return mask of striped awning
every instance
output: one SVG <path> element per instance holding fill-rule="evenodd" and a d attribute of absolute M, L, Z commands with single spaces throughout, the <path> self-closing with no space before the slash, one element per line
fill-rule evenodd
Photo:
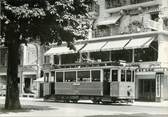
<path fill-rule="evenodd" d="M 77 53 L 84 45 L 85 44 L 77 44 L 79 45 L 75 45 L 76 49 L 76 51 L 74 50 L 69 50 L 71 49 L 66 46 L 60 46 L 54 47 L 50 49 L 46 52 L 44 54 L 45 56 L 56 55 L 69 54 L 73 53 Z"/>
<path fill-rule="evenodd" d="M 123 48 L 125 49 L 130 49 L 143 48 L 148 48 L 153 40 L 156 38 L 153 37 L 145 37 L 141 38 L 135 38 L 131 39 L 129 43 Z"/>

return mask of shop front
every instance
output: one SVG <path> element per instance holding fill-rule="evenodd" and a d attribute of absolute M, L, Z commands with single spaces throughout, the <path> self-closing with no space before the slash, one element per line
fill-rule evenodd
<path fill-rule="evenodd" d="M 137 71 L 136 74 L 136 99 L 142 101 L 156 101 L 158 102 L 168 99 L 167 92 L 168 94 L 168 84 L 167 86 L 168 79 L 167 75 L 165 71 L 167 71 L 168 69 L 164 68 L 149 69 L 151 70 L 149 71 L 146 70 L 150 70 L 146 68 L 147 69 L 142 69 L 146 71 Z M 163 72 L 159 72 L 156 70 L 161 69 L 162 71 Z"/>
<path fill-rule="evenodd" d="M 52 68 L 58 69 L 63 68 L 70 68 L 79 67 L 82 61 L 85 64 L 90 65 L 90 62 L 92 65 L 99 64 L 104 64 L 108 65 L 110 63 L 120 66 L 120 65 L 127 66 L 137 67 L 135 80 L 136 86 L 136 92 L 135 90 L 136 99 L 146 101 L 160 101 L 168 99 L 168 85 L 167 74 L 166 72 L 168 68 L 168 57 L 167 52 L 168 46 L 167 33 L 154 31 L 148 33 L 146 32 L 138 34 L 131 34 L 116 36 L 112 36 L 100 38 L 95 38 L 91 40 L 81 41 L 76 42 L 74 45 L 76 47 L 76 51 L 71 50 L 67 48 L 66 44 L 59 47 L 53 45 L 43 56 L 49 56 L 53 59 L 50 66 Z M 162 69 L 160 70 L 157 69 Z"/>

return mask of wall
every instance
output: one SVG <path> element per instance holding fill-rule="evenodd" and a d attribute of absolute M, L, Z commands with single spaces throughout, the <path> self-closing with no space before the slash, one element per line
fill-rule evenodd
<path fill-rule="evenodd" d="M 158 46 L 159 44 L 158 50 L 159 54 L 158 52 L 158 60 L 156 61 L 161 62 L 161 67 L 168 67 L 168 56 L 167 52 L 168 48 L 168 38 L 167 37 L 168 35 L 160 34 L 158 36 Z"/>
<path fill-rule="evenodd" d="M 23 59 L 23 65 L 32 65 L 37 64 L 37 51 L 36 46 L 32 44 L 28 44 L 26 47 L 26 45 L 22 45 L 24 46 L 23 49 L 24 47 L 23 52 L 24 50 L 23 55 L 24 53 L 23 57 L 24 61 Z"/>

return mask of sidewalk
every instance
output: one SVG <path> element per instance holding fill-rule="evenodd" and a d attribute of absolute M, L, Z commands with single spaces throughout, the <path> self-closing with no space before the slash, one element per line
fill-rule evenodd
<path fill-rule="evenodd" d="M 158 102 L 144 102 L 140 101 L 136 101 L 131 105 L 140 106 L 146 106 L 159 107 L 168 107 L 168 101 Z"/>

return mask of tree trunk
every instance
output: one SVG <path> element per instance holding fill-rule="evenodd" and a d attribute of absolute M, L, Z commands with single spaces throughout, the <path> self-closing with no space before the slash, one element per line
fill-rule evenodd
<path fill-rule="evenodd" d="M 8 59 L 7 76 L 7 88 L 6 92 L 5 109 L 13 110 L 11 109 L 20 109 L 21 107 L 19 97 L 18 79 L 18 67 L 19 55 L 19 51 L 20 43 L 19 45 L 15 39 L 11 39 L 13 40 L 8 44 Z"/>

